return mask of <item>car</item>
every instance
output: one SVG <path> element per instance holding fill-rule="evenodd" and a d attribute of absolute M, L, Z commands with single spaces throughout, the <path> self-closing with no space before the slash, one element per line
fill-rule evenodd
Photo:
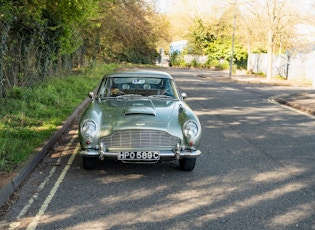
<path fill-rule="evenodd" d="M 184 93 L 180 93 L 172 76 L 166 72 L 160 71 L 136 70 L 127 70 L 111 73 L 103 77 L 97 90 L 89 93 L 91 100 L 80 118 L 78 131 L 81 148 L 80 153 L 83 160 L 83 165 L 85 169 L 95 169 L 98 160 L 112 159 L 126 163 L 155 163 L 161 161 L 167 161 L 171 160 L 179 162 L 179 168 L 185 171 L 190 171 L 194 169 L 197 157 L 201 155 L 199 148 L 202 134 L 201 125 L 199 119 L 184 100 L 187 95 Z"/>

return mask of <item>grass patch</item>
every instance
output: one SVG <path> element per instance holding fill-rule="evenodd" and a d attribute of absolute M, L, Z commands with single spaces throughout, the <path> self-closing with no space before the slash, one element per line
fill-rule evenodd
<path fill-rule="evenodd" d="M 31 88 L 15 87 L 7 93 L 6 97 L 0 99 L 0 171 L 5 171 L 10 172 L 22 162 L 26 160 L 36 147 L 52 135 L 62 123 L 77 107 L 87 96 L 88 92 L 92 90 L 99 84 L 100 80 L 105 74 L 113 71 L 118 66 L 113 64 L 111 65 L 97 65 L 90 69 L 86 70 L 82 73 L 64 77 L 52 77 L 47 81 Z"/>

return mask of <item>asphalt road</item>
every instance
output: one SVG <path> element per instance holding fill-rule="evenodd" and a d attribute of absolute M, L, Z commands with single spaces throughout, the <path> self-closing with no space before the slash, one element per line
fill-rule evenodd
<path fill-rule="evenodd" d="M 17 194 L 18 199 L 12 205 L 0 223 L 0 228 L 7 229 L 315 229 L 315 119 L 279 106 L 267 100 L 271 96 L 301 92 L 307 89 L 279 86 L 245 84 L 221 80 L 217 77 L 211 77 L 212 72 L 208 72 L 208 79 L 196 77 L 200 72 L 196 71 L 167 69 L 175 78 L 180 89 L 188 94 L 187 102 L 200 118 L 203 128 L 203 138 L 200 149 L 204 153 L 197 161 L 196 168 L 191 172 L 180 171 L 176 162 L 137 165 L 114 162 L 106 162 L 93 171 L 87 171 L 82 168 L 82 161 L 78 154 L 77 126 L 76 122 L 58 142 L 21 187 Z"/>

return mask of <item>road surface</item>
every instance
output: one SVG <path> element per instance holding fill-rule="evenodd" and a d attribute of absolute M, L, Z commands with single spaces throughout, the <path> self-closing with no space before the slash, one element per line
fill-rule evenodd
<path fill-rule="evenodd" d="M 207 78 L 199 77 L 202 71 L 167 69 L 175 78 L 180 89 L 189 95 L 186 100 L 200 118 L 203 129 L 203 138 L 200 148 L 203 154 L 197 161 L 194 171 L 190 172 L 179 171 L 177 162 L 150 164 L 126 164 L 111 161 L 100 164 L 96 170 L 87 171 L 82 168 L 82 160 L 78 153 L 77 123 L 68 130 L 25 182 L 17 193 L 17 199 L 0 222 L 0 228 L 7 229 L 227 229 L 315 229 L 315 119 L 271 103 L 268 98 L 275 95 L 302 92 L 304 88 L 278 86 L 247 84 L 228 81 L 215 76 L 215 72 L 207 71 Z"/>

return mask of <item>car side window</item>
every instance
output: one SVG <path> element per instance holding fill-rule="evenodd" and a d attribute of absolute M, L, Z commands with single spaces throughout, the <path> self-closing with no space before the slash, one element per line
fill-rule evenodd
<path fill-rule="evenodd" d="M 107 82 L 108 82 L 106 78 L 104 78 L 101 83 L 98 89 L 98 92 L 97 93 L 100 98 L 105 97 L 106 95 L 106 86 Z"/>
<path fill-rule="evenodd" d="M 110 89 L 111 81 L 108 77 L 104 83 L 103 90 L 103 96 L 106 97 L 110 96 Z"/>

